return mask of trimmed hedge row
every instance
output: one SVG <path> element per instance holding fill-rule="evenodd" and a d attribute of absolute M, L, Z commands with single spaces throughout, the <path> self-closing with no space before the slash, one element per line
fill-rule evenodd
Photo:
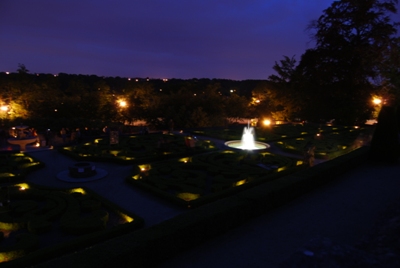
<path fill-rule="evenodd" d="M 7 206 L 2 208 L 0 215 L 0 229 L 10 232 L 11 236 L 7 239 L 7 243 L 0 243 L 0 262 L 6 262 L 1 265 L 30 265 L 41 262 L 53 257 L 87 247 L 99 242 L 134 231 L 142 227 L 144 223 L 143 219 L 118 207 L 107 200 L 99 198 L 96 194 L 88 190 L 79 188 L 65 191 L 36 187 L 26 184 L 20 184 L 7 189 L 11 203 Z M 65 239 L 55 244 L 40 247 L 41 235 L 50 236 L 49 232 L 59 232 Z M 113 213 L 113 223 L 109 222 L 110 213 Z M 23 191 L 21 187 L 27 187 Z M 23 237 L 22 241 L 19 236 Z"/>
<path fill-rule="evenodd" d="M 17 152 L 13 152 L 9 153 L 0 153 L 0 182 L 5 183 L 14 183 L 22 181 L 25 178 L 27 174 L 40 168 L 44 167 L 44 163 L 42 163 L 34 158 L 26 154 Z"/>
<path fill-rule="evenodd" d="M 315 153 L 315 158 L 331 159 L 347 153 L 363 145 L 361 139 L 357 145 L 357 139 L 360 137 L 366 138 L 365 135 L 366 130 L 362 128 L 355 129 L 353 128 L 343 128 L 340 132 L 336 131 L 325 133 L 320 132 L 320 136 L 311 136 L 296 138 L 287 139 L 275 142 L 276 145 L 284 151 L 300 155 L 303 154 L 303 149 L 308 142 L 312 142 L 316 146 Z"/>
<path fill-rule="evenodd" d="M 238 192 L 263 182 L 275 179 L 304 168 L 302 161 L 266 152 L 251 152 L 226 150 L 217 152 L 178 159 L 153 163 L 154 164 L 142 165 L 137 166 L 139 170 L 125 180 L 134 186 L 138 186 L 154 193 L 159 196 L 186 207 L 193 207 L 201 205 Z"/>
<path fill-rule="evenodd" d="M 363 147 L 347 154 L 313 167 L 279 179 L 265 183 L 234 195 L 203 206 L 177 216 L 171 219 L 149 228 L 136 231 L 125 236 L 110 240 L 80 252 L 52 260 L 44 265 L 40 265 L 37 267 L 71 267 L 77 264 L 81 267 L 124 267 L 128 262 L 131 267 L 153 267 L 165 260 L 178 254 L 182 251 L 201 243 L 243 223 L 251 218 L 262 214 L 280 206 L 318 187 L 335 179 L 338 175 L 342 174 L 360 164 L 368 158 L 369 148 Z"/>
<path fill-rule="evenodd" d="M 63 147 L 59 148 L 59 152 L 79 161 L 93 161 L 112 162 L 122 164 L 131 164 L 146 161 L 150 162 L 164 160 L 173 157 L 178 157 L 188 155 L 192 155 L 212 151 L 217 149 L 211 141 L 199 141 L 194 148 L 189 148 L 185 145 L 183 136 L 169 134 L 155 133 L 146 135 L 124 136 L 120 138 L 119 144 L 110 144 L 108 137 L 96 139 L 92 142 L 68 147 Z"/>

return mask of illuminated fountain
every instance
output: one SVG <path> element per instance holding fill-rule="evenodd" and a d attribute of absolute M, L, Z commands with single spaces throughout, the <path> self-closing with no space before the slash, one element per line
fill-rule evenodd
<path fill-rule="evenodd" d="M 241 140 L 234 140 L 225 142 L 225 145 L 229 147 L 244 150 L 259 150 L 266 149 L 270 147 L 267 143 L 260 142 L 254 140 L 254 128 L 248 125 L 248 126 L 244 128 L 242 138 Z"/>
<path fill-rule="evenodd" d="M 11 130 L 12 133 L 10 133 L 12 137 L 7 139 L 7 142 L 14 145 L 19 145 L 21 151 L 25 151 L 26 149 L 26 145 L 29 144 L 34 143 L 38 141 L 38 137 L 27 134 L 28 130 L 28 128 L 30 127 L 21 125 L 19 126 L 13 127 Z"/>

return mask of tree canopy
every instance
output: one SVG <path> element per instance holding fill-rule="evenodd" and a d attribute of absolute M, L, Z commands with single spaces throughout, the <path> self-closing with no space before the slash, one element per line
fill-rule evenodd
<path fill-rule="evenodd" d="M 395 68 L 393 59 L 394 55 L 393 51 L 398 48 L 399 40 L 396 36 L 399 23 L 391 21 L 390 15 L 397 12 L 398 0 L 367 0 L 363 1 L 351 0 L 334 1 L 331 6 L 323 11 L 322 15 L 318 19 L 311 22 L 308 28 L 316 45 L 315 48 L 307 50 L 302 56 L 298 69 L 303 80 L 303 89 L 310 97 L 309 102 L 316 104 L 320 100 L 328 105 L 319 107 L 318 111 L 325 119 L 334 118 L 345 118 L 351 121 L 366 119 L 369 115 L 371 110 L 370 104 L 371 95 L 382 87 L 384 83 L 392 81 L 386 70 Z"/>

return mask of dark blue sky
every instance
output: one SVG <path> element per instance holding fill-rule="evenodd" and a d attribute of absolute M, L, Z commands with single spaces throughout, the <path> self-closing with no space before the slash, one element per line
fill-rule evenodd
<path fill-rule="evenodd" d="M 19 63 L 25 64 L 30 73 L 49 73 L 92 74 L 104 76 L 166 78 L 222 78 L 238 80 L 251 79 L 266 79 L 273 73 L 272 66 L 284 56 L 296 56 L 297 61 L 306 49 L 314 46 L 305 29 L 310 21 L 319 17 L 324 9 L 328 8 L 334 0 L 112 0 L 0 0 L 0 71 L 16 72 Z"/>

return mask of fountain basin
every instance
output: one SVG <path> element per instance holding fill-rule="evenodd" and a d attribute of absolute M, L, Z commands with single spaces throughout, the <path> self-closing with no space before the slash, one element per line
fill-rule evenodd
<path fill-rule="evenodd" d="M 69 175 L 74 178 L 87 178 L 93 176 L 97 174 L 95 165 L 91 163 L 85 162 L 80 162 L 69 166 Z"/>
<path fill-rule="evenodd" d="M 26 149 L 26 145 L 29 144 L 33 143 L 37 141 L 37 137 L 31 137 L 27 138 L 11 138 L 7 139 L 7 142 L 14 145 L 19 145 L 21 151 L 25 151 Z"/>
<path fill-rule="evenodd" d="M 245 143 L 242 142 L 242 140 L 231 140 L 233 141 L 229 141 L 225 142 L 225 145 L 231 148 L 239 149 L 244 150 L 260 150 L 267 149 L 271 146 L 269 144 L 261 142 L 255 141 L 254 141 L 249 145 Z"/>
<path fill-rule="evenodd" d="M 57 178 L 60 180 L 67 182 L 78 183 L 85 182 L 89 182 L 101 179 L 108 175 L 108 172 L 102 169 L 96 167 L 93 163 L 87 162 L 78 162 L 74 164 L 73 164 L 68 167 L 68 170 L 65 170 L 57 174 Z"/>

